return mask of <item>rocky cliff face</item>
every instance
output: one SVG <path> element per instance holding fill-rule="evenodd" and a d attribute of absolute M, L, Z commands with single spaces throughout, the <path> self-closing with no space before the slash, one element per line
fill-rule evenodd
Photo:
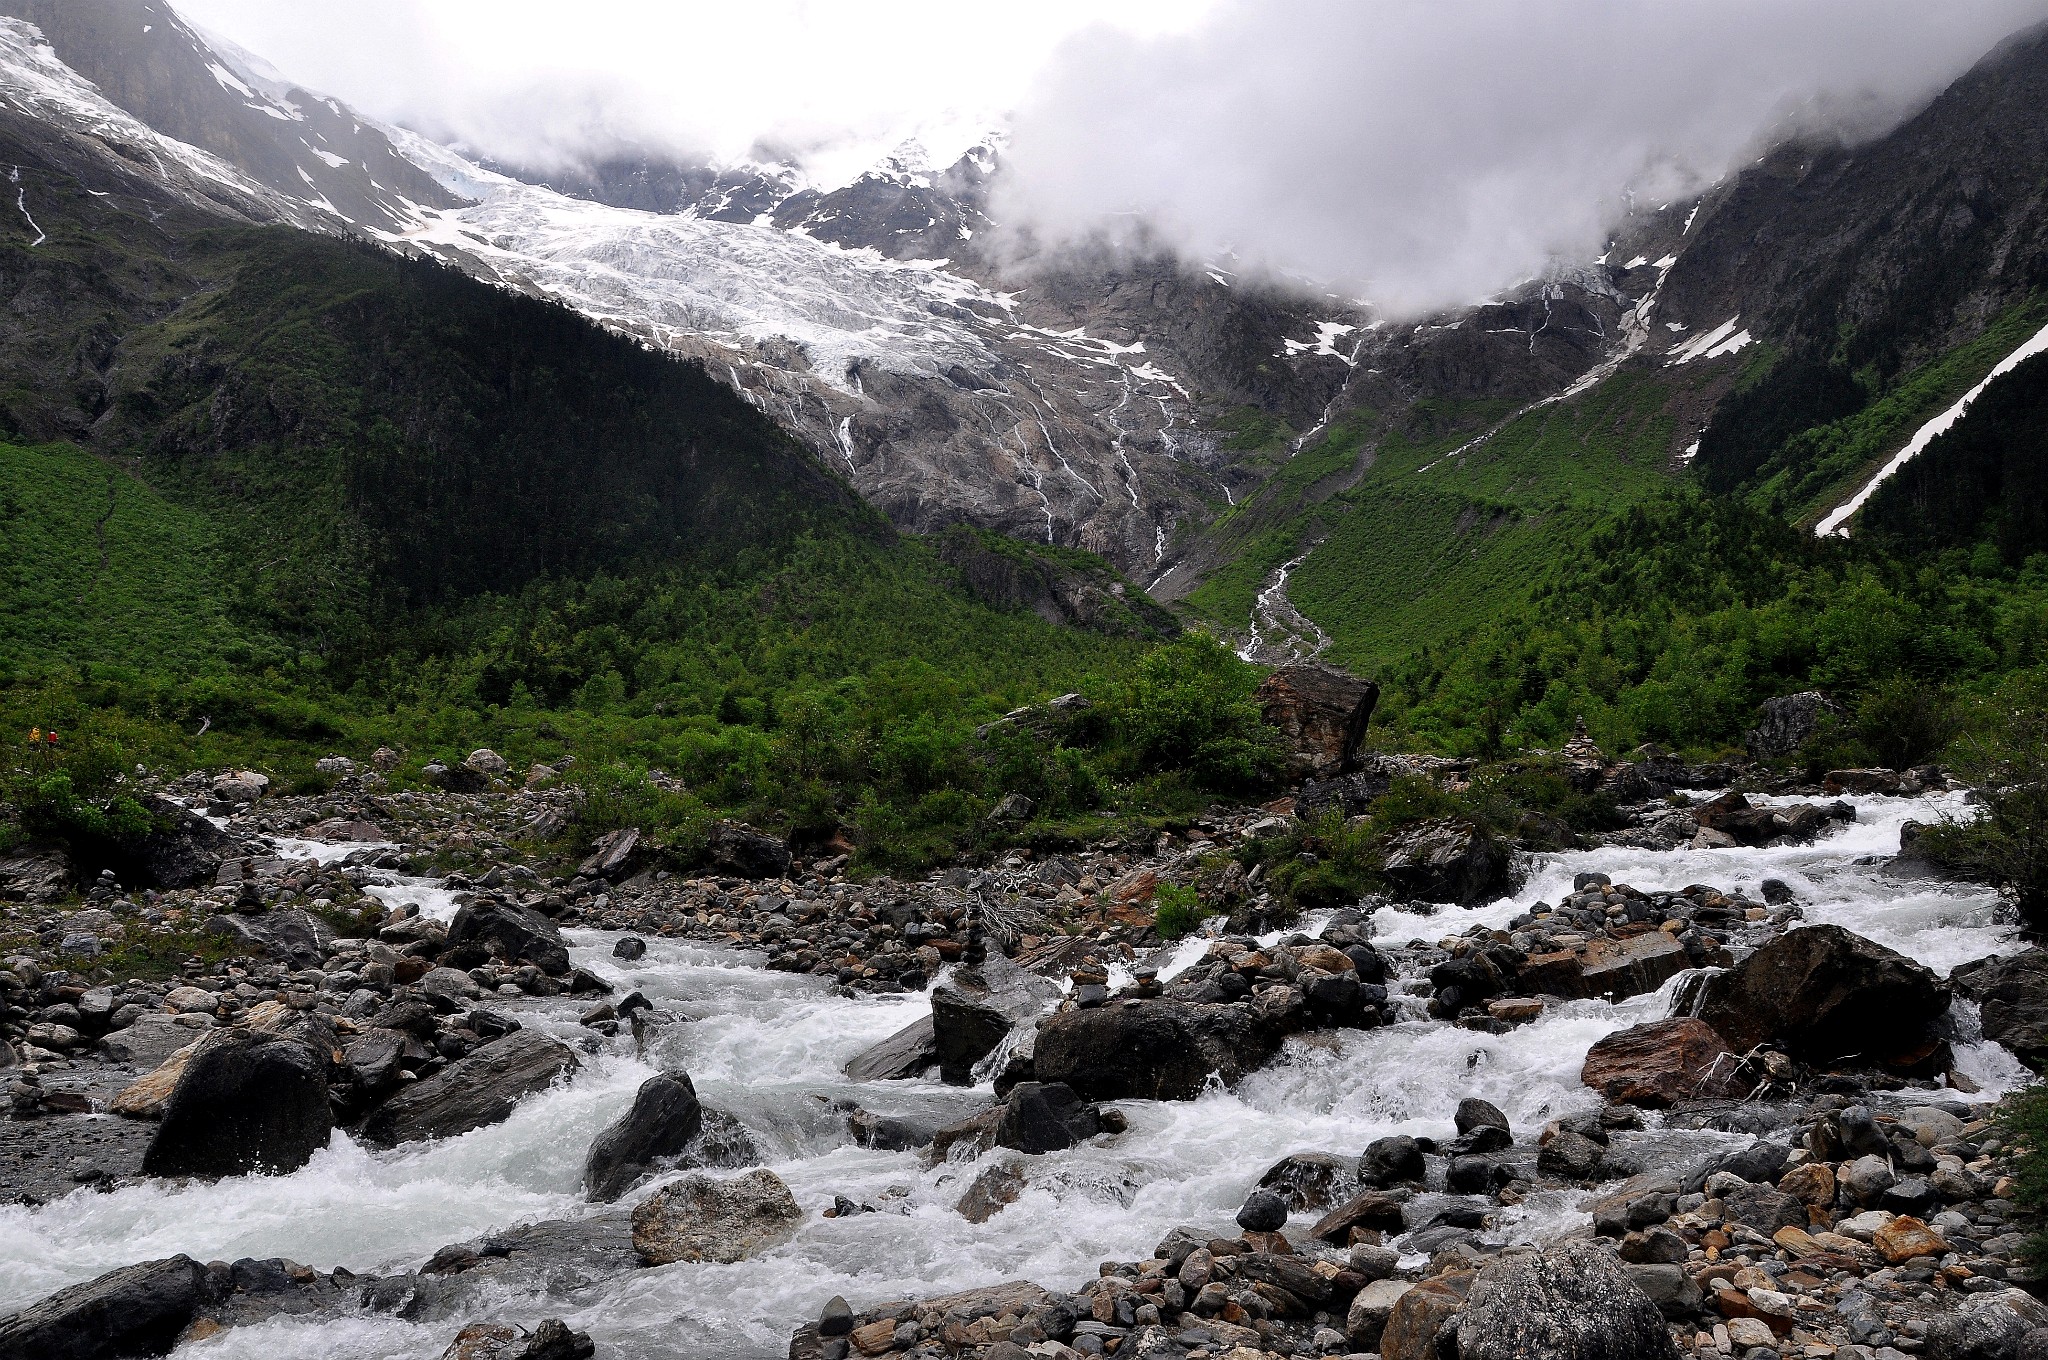
<path fill-rule="evenodd" d="M 457 201 L 417 167 L 397 155 L 383 133 L 340 104 L 243 66 L 241 75 L 162 0 L 4 0 L 0 12 L 35 24 L 62 63 L 97 87 L 106 100 L 166 137 L 209 151 L 260 184 L 314 208 L 361 225 L 389 228 L 406 219 L 416 206 L 452 207 Z"/>
<path fill-rule="evenodd" d="M 1094 550 L 1164 598 L 1176 598 L 1314 504 L 1352 488 L 1373 464 L 1376 435 L 1306 489 L 1280 473 L 1344 417 L 1370 411 L 1382 430 L 1483 442 L 1516 413 L 1583 393 L 1625 364 L 1686 370 L 1685 392 L 1674 389 L 1668 466 L 1685 464 L 1754 343 L 1813 348 L 1843 333 L 1879 367 L 1903 364 L 1981 329 L 1989 315 L 2048 278 L 2040 170 L 2048 158 L 2043 35 L 2020 35 L 1899 132 L 1866 147 L 1787 147 L 1698 200 L 1642 206 L 1598 260 L 1562 263 L 1541 278 L 1454 314 L 1394 325 L 1363 302 L 1241 277 L 1228 262 L 1075 250 L 1018 263 L 987 203 L 1002 134 L 905 143 L 851 181 L 819 182 L 768 149 L 722 166 L 634 150 L 576 170 L 484 166 L 412 134 L 380 128 L 193 34 L 158 0 L 14 0 L 2 6 L 43 26 L 54 51 L 17 25 L 0 77 L 38 117 L 80 119 L 76 104 L 96 101 L 128 136 L 175 148 L 164 173 L 244 217 L 369 234 L 402 251 L 424 252 L 498 285 L 550 297 L 650 345 L 695 358 L 799 439 L 899 526 L 927 533 L 965 522 L 1022 540 Z M 1286 428 L 1285 448 L 1249 449 L 1220 431 L 1245 408 Z M 1285 631 L 1283 580 L 1273 624 Z"/>

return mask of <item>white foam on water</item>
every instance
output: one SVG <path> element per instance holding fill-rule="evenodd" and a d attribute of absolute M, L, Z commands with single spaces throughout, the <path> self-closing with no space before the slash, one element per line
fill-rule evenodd
<path fill-rule="evenodd" d="M 1628 884 L 1646 892 L 1673 891 L 1697 884 L 1740 890 L 1759 900 L 1764 879 L 1783 879 L 1804 907 L 1806 923 L 1839 925 L 1913 958 L 1944 975 L 1955 966 L 2010 946 L 2018 925 L 2000 913 L 1995 891 L 1975 886 L 1886 877 L 1879 863 L 1898 853 L 1902 825 L 1966 814 L 1962 794 L 1939 794 L 1913 798 L 1850 796 L 1841 799 L 1857 809 L 1858 821 L 1831 829 L 1809 846 L 1660 851 L 1613 847 L 1532 856 L 1524 883 L 1508 898 L 1471 910 L 1445 908 L 1427 915 L 1384 907 L 1373 916 L 1376 939 L 1391 944 L 1461 933 L 1476 923 L 1500 929 L 1540 901 L 1555 904 L 1570 894 L 1576 873 L 1604 872 L 1617 884 Z M 1785 805 L 1809 800 L 1797 798 L 1757 798 L 1754 803 Z"/>
<path fill-rule="evenodd" d="M 915 1154 L 866 1150 L 851 1142 L 843 1103 L 942 1123 L 980 1108 L 990 1094 L 917 1080 L 854 1084 L 842 1075 L 845 1060 L 928 1012 L 925 994 L 849 998 L 818 978 L 762 970 L 758 955 L 652 938 L 638 961 L 617 960 L 609 932 L 567 931 L 576 962 L 683 1018 L 648 1030 L 644 1054 L 626 1036 L 607 1041 L 569 1082 L 526 1100 L 504 1124 L 398 1153 L 366 1151 L 343 1137 L 294 1175 L 77 1193 L 43 1208 L 0 1208 L 0 1310 L 133 1261 L 185 1251 L 202 1260 L 273 1256 L 372 1273 L 417 1266 L 440 1246 L 527 1221 L 591 1215 L 578 1186 L 585 1148 L 657 1067 L 689 1070 L 705 1104 L 739 1118 L 807 1214 L 794 1240 L 742 1264 L 642 1268 L 584 1287 L 553 1286 L 529 1296 L 483 1295 L 469 1315 L 529 1324 L 554 1315 L 593 1335 L 606 1356 L 752 1360 L 785 1354 L 789 1329 L 838 1293 L 860 1306 L 1018 1278 L 1071 1289 L 1106 1259 L 1142 1259 L 1171 1227 L 1184 1223 L 1222 1233 L 1263 1170 L 1292 1151 L 1355 1153 L 1387 1133 L 1447 1138 L 1458 1099 L 1476 1095 L 1499 1105 L 1525 1139 L 1549 1119 L 1598 1104 L 1577 1078 L 1587 1048 L 1605 1034 L 1667 1014 L 1678 982 L 1618 1004 L 1574 1000 L 1498 1036 L 1413 1017 L 1375 1031 L 1297 1036 L 1268 1068 L 1189 1103 L 1123 1102 L 1130 1130 L 1119 1138 L 1028 1159 L 1022 1197 L 980 1225 L 954 1208 L 976 1175 L 1014 1154 L 924 1169 Z M 2013 935 L 1986 892 L 1884 879 L 1875 864 L 1896 851 L 1901 824 L 1961 809 L 1957 798 L 1853 799 L 1860 819 L 1805 848 L 1658 853 L 1615 848 L 1537 857 L 1512 900 L 1471 911 L 1375 914 L 1376 934 L 1390 943 L 1506 923 L 1538 900 L 1559 901 L 1575 873 L 1595 869 L 1649 891 L 1704 883 L 1756 892 L 1763 878 L 1783 878 L 1806 905 L 1807 920 L 1836 922 L 1942 969 L 2007 945 Z M 436 1360 L 465 1318 L 422 1322 L 352 1316 L 311 1321 L 280 1318 L 182 1348 L 187 1357 L 369 1357 Z M 1496 1215 L 1494 1238 L 1544 1240 L 1584 1224 L 1583 1192 L 1558 1191 Z M 1952 1015 L 1958 1066 L 1994 1094 L 2027 1078 L 2010 1053 L 1981 1041 L 1973 1008 L 1959 1003 Z M 591 1039 L 575 1022 L 581 998 L 520 1005 L 520 1019 L 574 1041 Z M 452 893 L 426 880 L 400 879 L 375 894 L 452 915 Z M 1209 940 L 1198 934 L 1163 951 L 1162 977 L 1199 961 Z M 1729 1136 L 1654 1130 L 1639 1136 L 1704 1154 Z M 837 1196 L 883 1211 L 823 1219 Z"/>
<path fill-rule="evenodd" d="M 446 923 L 451 922 L 459 909 L 455 899 L 468 890 L 448 888 L 441 880 L 399 875 L 365 884 L 363 892 L 381 901 L 389 908 L 405 905 L 416 906 L 421 917 Z"/>
<path fill-rule="evenodd" d="M 293 861 L 311 860 L 323 865 L 337 862 L 358 851 L 365 850 L 389 850 L 397 847 L 391 842 L 326 842 L 301 838 L 280 836 L 271 838 L 280 858 Z"/>

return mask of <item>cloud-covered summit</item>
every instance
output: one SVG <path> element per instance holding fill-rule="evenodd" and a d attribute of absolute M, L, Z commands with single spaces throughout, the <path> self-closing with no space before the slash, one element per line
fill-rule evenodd
<path fill-rule="evenodd" d="M 1542 271 L 1553 258 L 1592 259 L 1633 194 L 1657 203 L 1695 190 L 1794 132 L 1829 130 L 1854 138 L 1887 130 L 2012 31 L 2048 15 L 2044 0 L 1984 0 L 1935 6 L 1908 0 L 1385 0 L 1237 0 L 1195 32 L 1147 39 L 1101 29 L 1067 42 L 1017 112 L 995 216 L 1050 240 L 1114 233 L 1136 224 L 1199 257 L 1230 251 L 1242 266 L 1313 278 L 1363 294 L 1391 314 L 1414 314 L 1470 302 Z"/>

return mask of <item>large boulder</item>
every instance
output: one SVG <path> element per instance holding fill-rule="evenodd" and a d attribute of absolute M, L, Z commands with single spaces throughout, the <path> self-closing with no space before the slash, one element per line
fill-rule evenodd
<path fill-rule="evenodd" d="M 1808 843 L 1825 831 L 1831 822 L 1854 820 L 1854 808 L 1841 801 L 1824 808 L 1810 803 L 1782 807 L 1754 804 L 1740 792 L 1731 791 L 1691 810 L 1695 822 L 1701 827 L 1728 837 L 1736 844 L 1753 847 L 1782 842 Z"/>
<path fill-rule="evenodd" d="M 642 835 L 638 828 L 623 828 L 607 833 L 594 843 L 591 854 L 579 867 L 578 873 L 591 878 L 613 878 L 622 876 L 632 863 Z"/>
<path fill-rule="evenodd" d="M 1012 1021 L 986 999 L 986 994 L 978 995 L 948 983 L 931 988 L 932 1025 L 935 1049 L 942 1080 L 953 1085 L 971 1085 L 974 1066 L 996 1049 L 1011 1028 Z"/>
<path fill-rule="evenodd" d="M 1040 1022 L 1034 1050 L 1034 1073 L 1040 1081 L 1064 1083 L 1088 1100 L 1151 1099 L 1194 1100 L 1214 1073 L 1228 1085 L 1258 1066 L 1277 1049 L 1278 1040 L 1242 1009 L 1232 1006 L 1154 999 L 1057 1013 Z"/>
<path fill-rule="evenodd" d="M 510 963 L 529 962 L 553 977 L 568 973 L 571 964 L 559 928 L 550 919 L 528 908 L 494 897 L 470 902 L 459 909 L 446 934 L 441 955 L 442 963 L 465 970 L 495 959 Z"/>
<path fill-rule="evenodd" d="M 326 1058 L 305 1043 L 259 1031 L 231 1030 L 212 1035 L 187 1059 L 162 1110 L 162 1118 L 140 1167 L 146 1175 L 217 1177 L 296 1170 L 329 1142 L 333 1126 L 326 1085 Z"/>
<path fill-rule="evenodd" d="M 995 1144 L 1028 1153 L 1040 1153 L 1063 1150 L 1102 1131 L 1102 1123 L 1097 1109 L 1080 1101 L 1072 1089 L 1057 1083 L 1022 1082 L 1013 1088 L 1004 1103 L 994 1138 Z"/>
<path fill-rule="evenodd" d="M 2039 1348 L 2027 1344 L 2030 1332 L 2048 1326 L 2048 1306 L 2020 1289 L 2008 1288 L 1969 1295 L 1959 1309 L 1930 1318 L 1925 1337 L 1925 1353 L 1934 1360 L 2023 1360 L 2041 1353 Z"/>
<path fill-rule="evenodd" d="M 1510 852 L 1506 843 L 1475 823 L 1461 818 L 1445 818 L 1404 827 L 1390 836 L 1383 858 L 1383 874 L 1392 890 L 1402 897 L 1472 906 L 1501 896 L 1512 888 Z"/>
<path fill-rule="evenodd" d="M 12 901 L 40 905 L 61 902 L 71 894 L 75 870 L 63 848 L 54 845 L 31 842 L 17 847 L 0 856 L 0 901 Z"/>
<path fill-rule="evenodd" d="M 1379 686 L 1328 665 L 1313 662 L 1279 667 L 1262 682 L 1255 695 L 1265 723 L 1278 730 L 1288 751 L 1288 773 L 1292 779 L 1327 778 L 1349 773 L 1379 694 Z"/>
<path fill-rule="evenodd" d="M 708 866 L 713 873 L 748 879 L 779 878 L 788 873 L 791 861 L 790 852 L 784 843 L 743 823 L 720 820 L 710 831 L 706 848 Z"/>
<path fill-rule="evenodd" d="M 213 883 L 224 859 L 234 853 L 235 841 L 205 817 L 159 795 L 144 793 L 137 798 L 155 825 L 136 847 L 144 869 L 159 887 L 184 888 Z"/>
<path fill-rule="evenodd" d="M 1058 985 L 1024 970 L 1002 954 L 990 953 L 977 968 L 955 970 L 950 982 L 934 987 L 931 992 L 933 1039 L 944 1082 L 969 1085 L 975 1065 L 994 1051 L 1014 1026 L 1038 1015 L 1059 997 Z"/>
<path fill-rule="evenodd" d="M 1496 1261 L 1481 1271 L 1453 1325 L 1458 1360 L 1674 1360 L 1678 1354 L 1657 1304 L 1646 1295 L 1607 1247 L 1588 1242 L 1571 1242 L 1533 1254 Z"/>
<path fill-rule="evenodd" d="M 1950 979 L 1958 990 L 1979 1003 L 1984 1037 L 2000 1042 L 2036 1072 L 2048 1069 L 2048 951 L 2035 946 L 2008 957 L 1993 956 L 1955 969 Z"/>
<path fill-rule="evenodd" d="M 450 1137 L 506 1119 L 522 1097 L 546 1088 L 579 1065 L 572 1050 L 536 1030 L 520 1029 L 487 1043 L 437 1073 L 407 1086 L 371 1114 L 360 1130 L 362 1140 L 385 1148 L 420 1139 Z"/>
<path fill-rule="evenodd" d="M 703 1127 L 702 1110 L 691 1079 L 685 1071 L 659 1073 L 643 1082 L 630 1109 L 595 1138 L 586 1157 L 584 1180 L 587 1197 L 594 1202 L 613 1202 L 655 1169 L 657 1159 L 679 1155 Z"/>
<path fill-rule="evenodd" d="M 632 1240 L 635 1249 L 649 1265 L 691 1262 L 735 1263 L 791 1239 L 804 1218 L 787 1185 L 767 1169 L 758 1169 L 727 1181 L 693 1173 L 661 1189 L 636 1206 L 632 1215 Z"/>
<path fill-rule="evenodd" d="M 1734 1098 L 1747 1094 L 1751 1085 L 1743 1076 L 1743 1063 L 1714 1029 L 1697 1018 L 1681 1017 L 1636 1026 L 1607 1035 L 1590 1046 L 1580 1079 L 1611 1102 L 1664 1109 L 1685 1101 Z"/>
<path fill-rule="evenodd" d="M 1474 1283 L 1474 1275 L 1456 1271 L 1419 1282 L 1400 1294 L 1390 1309 L 1378 1344 L 1384 1360 L 1447 1360 L 1436 1344 L 1439 1333 L 1460 1312 Z"/>
<path fill-rule="evenodd" d="M 1769 761 L 1792 754 L 1814 736 L 1825 722 L 1842 717 L 1842 709 L 1821 691 L 1805 691 L 1768 700 L 1762 705 L 1759 724 L 1745 735 L 1745 744 L 1753 759 Z"/>
<path fill-rule="evenodd" d="M 846 1062 L 842 1070 L 853 1081 L 860 1082 L 909 1078 L 918 1076 L 939 1061 L 933 1015 L 926 1015 L 887 1038 L 865 1049 Z"/>
<path fill-rule="evenodd" d="M 1614 1001 L 1656 990 L 1668 979 L 1692 966 L 1683 944 L 1672 935 L 1660 930 L 1624 939 L 1597 937 L 1575 947 L 1532 956 L 1516 972 L 1519 991 L 1577 999 L 1597 998 Z"/>
<path fill-rule="evenodd" d="M 1705 979 L 1695 1014 L 1740 1053 L 1773 1041 L 1800 1059 L 1821 1064 L 1853 1059 L 1880 1065 L 1925 1046 L 1930 1027 L 1949 1007 L 1949 988 L 1927 968 L 1885 947 L 1831 924 L 1797 928 L 1767 943 L 1733 969 Z"/>
<path fill-rule="evenodd" d="M 215 916 L 206 921 L 206 933 L 226 936 L 248 951 L 300 968 L 317 967 L 325 960 L 325 946 L 334 939 L 334 931 L 328 923 L 300 908 L 291 908 L 255 916 L 232 913 Z"/>
<path fill-rule="evenodd" d="M 191 1044 L 196 1037 L 193 1030 L 177 1023 L 175 1016 L 163 1011 L 145 1011 L 141 1016 L 122 1028 L 108 1033 L 100 1042 L 100 1050 L 109 1062 L 126 1064 L 138 1070 L 149 1070 L 158 1067 L 177 1051 Z"/>
<path fill-rule="evenodd" d="M 207 1267 L 185 1255 L 128 1266 L 58 1292 L 0 1320 L 0 1355 L 13 1360 L 122 1360 L 126 1357 L 167 1354 L 211 1293 Z"/>

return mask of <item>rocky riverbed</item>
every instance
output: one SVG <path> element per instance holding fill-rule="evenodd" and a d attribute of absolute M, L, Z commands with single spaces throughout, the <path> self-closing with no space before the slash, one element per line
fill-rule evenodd
<path fill-rule="evenodd" d="M 183 853 L 212 868 L 186 886 L 139 893 L 102 880 L 84 901 L 8 909 L 9 1116 L 0 1129 L 0 1306 L 0 1338 L 52 1337 L 110 1307 L 189 1355 L 806 1355 L 1169 1356 L 1545 1354 L 1510 1324 L 1531 1307 L 1567 1319 L 1587 1296 L 1623 1301 L 1583 1321 L 1614 1354 L 2005 1354 L 2047 1317 L 2013 1288 L 2019 1234 L 1989 1101 L 2029 1078 L 2048 981 L 1988 892 L 1924 876 L 1900 841 L 1967 797 L 1922 774 L 1812 788 L 1645 797 L 1634 829 L 1583 849 L 1518 855 L 1519 884 L 1499 897 L 1465 892 L 1483 860 L 1455 826 L 1417 838 L 1417 883 L 1472 907 L 1402 898 L 1285 922 L 1229 849 L 1286 830 L 1284 810 L 1222 811 L 1178 838 L 1008 859 L 915 882 L 851 881 L 833 854 L 805 864 L 746 828 L 724 829 L 712 877 L 650 873 L 620 836 L 565 873 L 525 862 L 512 846 L 570 812 L 543 775 L 522 791 L 486 767 L 472 790 L 390 794 L 360 771 L 317 800 L 200 776 L 162 791 L 210 818 Z M 94 958 L 194 926 L 214 932 L 229 955 L 162 984 L 96 977 Z M 1199 882 L 1227 913 L 1179 943 L 1151 934 L 1149 899 L 1158 882 Z"/>

